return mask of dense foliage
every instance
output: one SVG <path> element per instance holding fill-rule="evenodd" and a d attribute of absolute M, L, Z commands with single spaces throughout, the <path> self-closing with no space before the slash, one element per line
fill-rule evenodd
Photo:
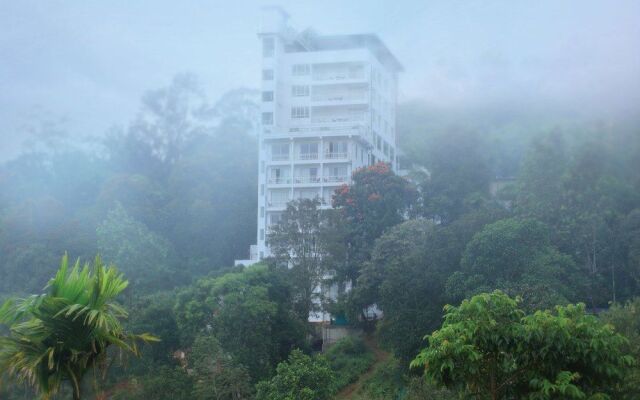
<path fill-rule="evenodd" d="M 212 105 L 192 77 L 179 75 L 169 86 L 144 95 L 138 115 L 124 128 L 116 128 L 101 139 L 66 141 L 47 151 L 28 151 L 0 166 L 0 298 L 40 291 L 45 285 L 64 251 L 86 260 L 99 252 L 109 264 L 115 262 L 131 283 L 120 299 L 131 313 L 123 329 L 156 334 L 162 341 L 141 347 L 142 355 L 100 377 L 84 392 L 99 398 L 132 399 L 224 399 L 285 398 L 303 390 L 312 398 L 323 398 L 365 375 L 356 397 L 371 399 L 453 399 L 465 394 L 470 379 L 485 384 L 475 371 L 456 370 L 449 389 L 438 388 L 409 369 L 409 363 L 442 332 L 463 327 L 448 319 L 441 329 L 445 304 L 477 304 L 496 289 L 523 300 L 517 305 L 499 295 L 506 312 L 504 330 L 491 331 L 523 344 L 504 353 L 503 382 L 510 379 L 514 361 L 538 363 L 536 347 L 555 346 L 543 361 L 550 369 L 529 368 L 513 388 L 537 399 L 604 392 L 617 399 L 637 399 L 640 377 L 637 367 L 625 367 L 625 382 L 619 381 L 620 352 L 639 360 L 637 298 L 640 294 L 640 144 L 636 120 L 596 124 L 570 116 L 438 110 L 417 102 L 398 106 L 398 146 L 403 149 L 402 166 L 408 174 L 401 177 L 383 162 L 353 172 L 352 183 L 339 188 L 333 196 L 333 209 L 325 211 L 317 199 L 290 202 L 279 223 L 266 233 L 275 255 L 263 265 L 230 268 L 234 259 L 245 259 L 256 234 L 258 150 L 254 124 L 259 110 L 253 90 L 234 90 Z M 391 355 L 387 362 L 372 361 L 371 352 L 358 341 L 345 341 L 329 350 L 325 360 L 313 354 L 322 334 L 307 323 L 307 316 L 322 305 L 353 326 L 366 328 Z M 21 387 L 1 387 L 0 397 L 19 400 L 34 397 Z M 536 336 L 541 326 L 562 337 L 551 344 Z M 339 295 L 335 302 L 323 297 L 318 288 L 330 288 Z M 455 312 L 469 317 L 487 315 L 459 307 Z M 622 340 L 597 318 L 609 323 L 630 340 Z M 584 349 L 592 349 L 598 365 L 584 357 Z M 588 335 L 602 335 L 602 342 L 586 343 Z M 470 368 L 483 358 L 464 363 Z M 454 335 L 448 344 L 465 339 Z M 61 399 L 73 395 L 61 389 Z"/>
<path fill-rule="evenodd" d="M 99 257 L 92 265 L 86 264 L 82 268 L 79 261 L 69 270 L 68 256 L 64 255 L 59 271 L 48 284 L 46 293 L 24 299 L 8 300 L 0 309 L 0 323 L 8 325 L 9 334 L 0 338 L 0 371 L 6 372 L 33 386 L 47 398 L 57 393 L 62 383 L 67 383 L 71 386 L 74 399 L 81 399 L 83 379 L 92 369 L 103 368 L 107 365 L 108 350 L 110 345 L 139 356 L 138 342 L 157 341 L 155 337 L 148 334 L 130 334 L 122 327 L 122 320 L 127 317 L 127 312 L 115 302 L 115 298 L 125 289 L 128 283 L 114 266 L 105 267 Z"/>

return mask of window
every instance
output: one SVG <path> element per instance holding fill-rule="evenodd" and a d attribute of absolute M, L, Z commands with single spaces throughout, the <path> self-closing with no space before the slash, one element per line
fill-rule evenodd
<path fill-rule="evenodd" d="M 264 240 L 264 229 L 260 229 L 260 240 Z"/>
<path fill-rule="evenodd" d="M 262 71 L 262 79 L 265 80 L 273 80 L 274 78 L 274 71 L 271 69 L 266 69 Z"/>
<path fill-rule="evenodd" d="M 295 76 L 305 76 L 310 74 L 310 65 L 308 64 L 296 64 L 292 66 L 292 75 Z"/>
<path fill-rule="evenodd" d="M 264 195 L 264 184 L 261 184 L 260 187 L 260 195 Z"/>
<path fill-rule="evenodd" d="M 271 205 L 276 206 L 284 206 L 289 200 L 289 191 L 287 190 L 275 190 L 271 191 Z"/>
<path fill-rule="evenodd" d="M 382 144 L 381 146 L 382 140 L 380 136 L 376 134 L 376 146 L 378 150 L 381 150 L 382 146 Z"/>
<path fill-rule="evenodd" d="M 330 141 L 326 150 L 326 154 L 327 158 L 335 158 L 346 157 L 348 150 L 348 146 L 346 141 Z"/>
<path fill-rule="evenodd" d="M 390 157 L 392 164 L 395 160 L 395 154 L 394 149 L 391 145 L 390 148 Z"/>
<path fill-rule="evenodd" d="M 293 106 L 291 110 L 291 118 L 298 119 L 309 118 L 309 107 L 303 106 Z"/>
<path fill-rule="evenodd" d="M 276 212 L 278 213 L 271 213 L 269 214 L 270 220 L 270 225 L 275 225 L 279 224 L 282 219 L 282 213 Z"/>
<path fill-rule="evenodd" d="M 318 157 L 318 143 L 301 143 L 300 146 L 300 159 L 304 160 L 309 159 L 317 159 Z"/>
<path fill-rule="evenodd" d="M 303 85 L 293 85 L 292 88 L 292 96 L 297 97 L 305 97 L 309 96 L 309 86 Z"/>
<path fill-rule="evenodd" d="M 263 57 L 272 57 L 274 56 L 275 48 L 275 42 L 274 38 L 263 38 Z"/>
<path fill-rule="evenodd" d="M 383 147 L 383 151 L 386 156 L 390 155 L 389 154 L 389 146 L 387 142 L 385 141 L 384 140 Z"/>
<path fill-rule="evenodd" d="M 262 115 L 262 124 L 265 125 L 272 125 L 273 123 L 273 112 L 263 112 Z"/>
<path fill-rule="evenodd" d="M 289 159 L 289 144 L 287 143 L 275 143 L 277 144 L 273 144 L 271 148 L 272 158 L 273 161 L 285 161 Z"/>
<path fill-rule="evenodd" d="M 262 205 L 260 208 L 260 216 L 261 218 L 264 217 L 264 208 Z"/>
<path fill-rule="evenodd" d="M 273 91 L 263 91 L 262 94 L 262 101 L 265 102 L 272 102 L 274 98 L 274 94 Z"/>

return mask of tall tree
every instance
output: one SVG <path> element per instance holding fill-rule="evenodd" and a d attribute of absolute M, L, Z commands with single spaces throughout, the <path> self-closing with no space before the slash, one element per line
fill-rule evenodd
<path fill-rule="evenodd" d="M 298 300 L 295 305 L 299 317 L 306 320 L 310 312 L 317 311 L 316 307 L 322 303 L 321 294 L 318 289 L 322 282 L 325 271 L 323 262 L 326 255 L 325 244 L 322 240 L 321 232 L 325 225 L 324 212 L 320 207 L 320 201 L 316 199 L 301 199 L 290 202 L 281 217 L 279 223 L 272 227 L 268 233 L 267 240 L 276 263 L 283 268 L 289 268 Z"/>
<path fill-rule="evenodd" d="M 508 218 L 486 226 L 468 243 L 461 260 L 461 269 L 450 276 L 447 285 L 450 298 L 457 302 L 480 292 L 501 289 L 513 295 L 523 296 L 526 305 L 534 310 L 564 303 L 574 299 L 583 291 L 584 283 L 571 257 L 560 253 L 550 242 L 548 228 L 540 222 L 530 219 Z"/>
<path fill-rule="evenodd" d="M 390 168 L 388 164 L 379 163 L 372 166 L 360 169 L 353 173 L 351 185 L 345 185 L 337 189 L 333 199 L 334 215 L 330 220 L 331 224 L 326 231 L 326 236 L 332 263 L 338 275 L 337 278 L 344 281 L 350 281 L 355 285 L 364 262 L 368 260 L 375 240 L 379 237 L 388 229 L 400 223 L 413 212 L 417 193 L 414 187 L 405 179 L 396 175 Z"/>
<path fill-rule="evenodd" d="M 138 341 L 148 342 L 158 340 L 149 334 L 134 335 L 125 331 L 120 322 L 127 317 L 127 312 L 115 302 L 115 298 L 126 288 L 127 282 L 113 266 L 106 268 L 98 257 L 92 266 L 86 263 L 82 269 L 78 260 L 69 272 L 68 258 L 65 254 L 56 276 L 47 285 L 48 293 L 19 300 L 8 300 L 0 310 L 0 322 L 9 326 L 10 334 L 0 338 L 0 370 L 7 371 L 19 379 L 33 385 L 47 398 L 56 393 L 64 381 L 71 385 L 74 399 L 80 399 L 83 378 L 91 369 L 106 367 L 107 349 L 112 346 L 138 355 Z"/>

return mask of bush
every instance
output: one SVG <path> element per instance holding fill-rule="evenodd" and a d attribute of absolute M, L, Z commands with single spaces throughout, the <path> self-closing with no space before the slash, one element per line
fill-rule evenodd
<path fill-rule="evenodd" d="M 331 368 L 334 372 L 336 376 L 335 385 L 335 389 L 338 390 L 357 380 L 362 374 L 368 370 L 375 360 L 375 357 L 371 350 L 366 346 L 362 338 L 352 337 L 347 337 L 342 339 L 329 348 L 325 355 Z"/>

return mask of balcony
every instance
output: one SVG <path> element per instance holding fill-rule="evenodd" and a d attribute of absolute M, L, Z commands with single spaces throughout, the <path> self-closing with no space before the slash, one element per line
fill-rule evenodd
<path fill-rule="evenodd" d="M 291 178 L 287 177 L 276 177 L 272 178 L 269 178 L 268 180 L 268 184 L 290 184 L 291 182 Z"/>
<path fill-rule="evenodd" d="M 294 184 L 302 184 L 319 183 L 322 181 L 320 177 L 316 176 L 300 176 L 298 177 L 294 177 L 294 181 L 293 179 Z"/>
<path fill-rule="evenodd" d="M 326 183 L 347 183 L 349 179 L 349 177 L 347 176 L 326 176 L 328 177 L 324 177 L 323 180 Z"/>
<path fill-rule="evenodd" d="M 319 157 L 318 153 L 300 153 L 298 156 L 298 160 L 318 160 L 319 158 Z"/>
<path fill-rule="evenodd" d="M 289 161 L 289 154 L 272 154 L 271 158 L 273 162 L 274 161 Z"/>
<path fill-rule="evenodd" d="M 330 160 L 342 159 L 346 159 L 348 155 L 348 153 L 344 152 L 326 152 L 324 158 Z"/>

